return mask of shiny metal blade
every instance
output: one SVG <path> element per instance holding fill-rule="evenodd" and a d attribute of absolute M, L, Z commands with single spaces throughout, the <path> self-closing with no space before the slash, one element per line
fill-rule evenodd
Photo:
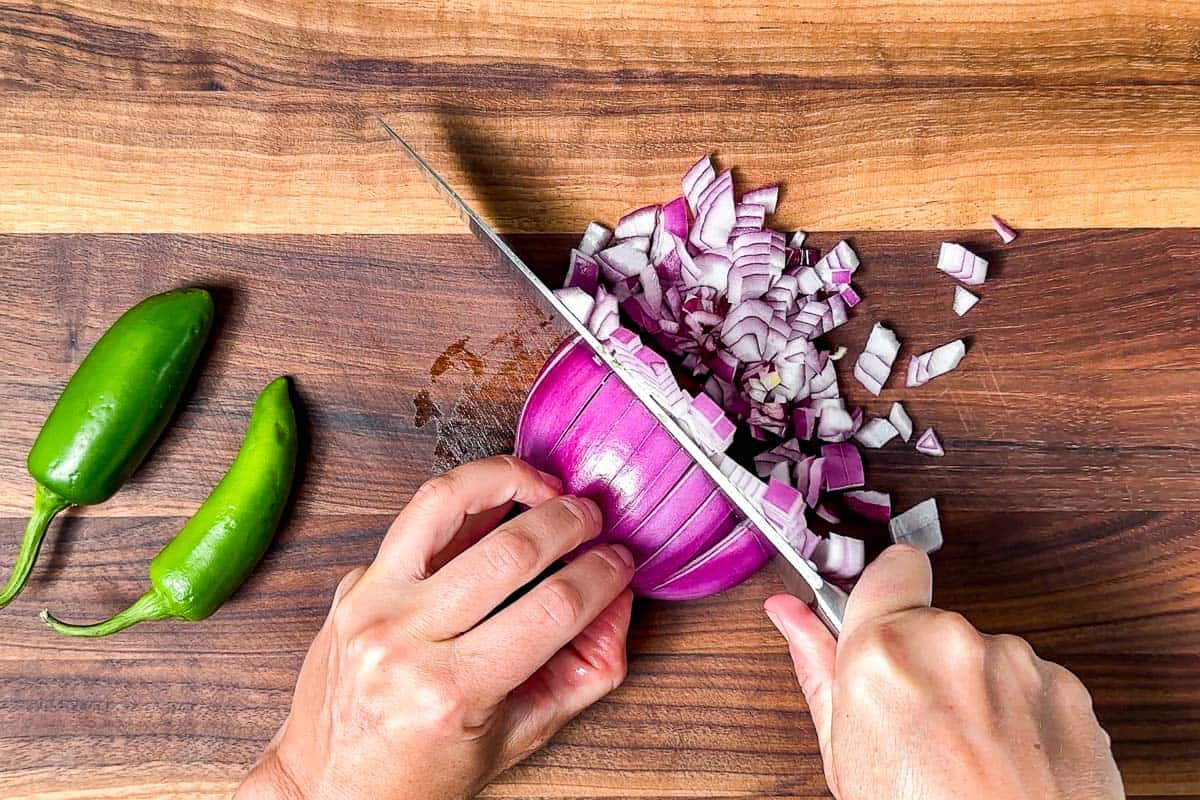
<path fill-rule="evenodd" d="M 839 634 L 846 601 L 846 592 L 822 579 L 810 562 L 794 549 L 774 524 L 741 492 L 673 418 L 609 352 L 605 346 L 570 311 L 546 285 L 428 163 L 380 117 L 376 117 L 383 129 L 403 150 L 423 174 L 467 223 L 472 233 L 533 288 L 542 305 L 563 322 L 588 346 L 594 355 L 618 377 L 667 432 L 722 491 L 739 511 L 768 541 L 794 574 L 810 589 L 814 609 L 835 636 Z"/>

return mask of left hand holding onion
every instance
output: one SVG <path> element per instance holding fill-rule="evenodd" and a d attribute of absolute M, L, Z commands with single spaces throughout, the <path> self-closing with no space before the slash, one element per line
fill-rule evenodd
<path fill-rule="evenodd" d="M 559 481 L 510 456 L 501 456 L 461 466 L 424 484 L 392 525 L 372 565 L 349 572 L 338 586 L 330 611 L 301 668 L 289 716 L 260 761 L 237 792 L 238 799 L 299 797 L 410 798 L 437 800 L 470 796 L 503 770 L 541 746 L 568 721 L 617 686 L 624 678 L 633 568 L 630 552 L 619 544 L 596 545 L 498 611 L 503 602 L 565 554 L 600 533 L 600 512 L 592 501 L 562 495 Z M 531 509 L 504 522 L 515 502 Z"/>

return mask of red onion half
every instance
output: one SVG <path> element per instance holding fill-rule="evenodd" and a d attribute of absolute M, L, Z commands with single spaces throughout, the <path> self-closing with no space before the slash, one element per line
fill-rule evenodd
<path fill-rule="evenodd" d="M 601 506 L 606 524 L 597 542 L 620 542 L 630 548 L 638 568 L 632 586 L 642 596 L 670 599 L 690 599 L 721 591 L 745 580 L 766 562 L 771 552 L 756 531 L 740 523 L 734 507 L 625 386 L 580 343 L 567 341 L 554 353 L 540 373 L 522 411 L 516 433 L 516 454 L 536 467 L 563 477 L 567 493 L 590 497 Z"/>

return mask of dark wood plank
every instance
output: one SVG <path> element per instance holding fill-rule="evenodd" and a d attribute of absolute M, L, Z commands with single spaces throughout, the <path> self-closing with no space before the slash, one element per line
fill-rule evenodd
<path fill-rule="evenodd" d="M 425 475 L 465 458 L 507 449 L 523 392 L 558 336 L 469 237 L 0 236 L 0 274 L 0 564 L 10 565 L 29 502 L 23 456 L 61 384 L 110 320 L 143 294 L 188 282 L 220 287 L 221 329 L 192 398 L 148 464 L 112 502 L 58 522 L 28 591 L 6 613 L 0 644 L 0 790 L 6 797 L 224 797 L 282 718 L 296 669 L 340 575 L 371 556 L 391 516 Z M 935 559 L 938 602 L 962 611 L 984 630 L 1023 633 L 1042 654 L 1072 667 L 1090 684 L 1133 796 L 1200 794 L 1200 644 L 1200 501 L 1194 476 L 1194 448 L 1180 422 L 1200 396 L 1200 382 L 1187 367 L 1200 345 L 1183 309 L 1195 302 L 1195 231 L 1026 232 L 1018 246 L 995 252 L 999 268 L 979 307 L 960 321 L 949 311 L 949 287 L 930 265 L 937 242 L 960 233 L 856 233 L 867 299 L 843 339 L 855 354 L 871 318 L 882 312 L 920 347 L 968 331 L 975 342 L 961 370 L 917 392 L 888 391 L 947 438 L 948 457 L 934 462 L 893 448 L 868 457 L 873 478 L 905 504 L 933 492 L 946 510 L 947 547 Z M 629 683 L 487 792 L 497 797 L 824 797 L 814 740 L 782 646 L 759 609 L 778 581 L 768 570 L 738 589 L 698 603 L 639 605 Z M 301 500 L 262 568 L 228 606 L 204 624 L 150 624 L 113 639 L 84 643 L 55 639 L 33 617 L 44 604 L 77 619 L 108 614 L 142 590 L 146 562 L 208 491 L 237 446 L 253 392 L 273 374 L 292 373 L 305 404 L 311 443 Z M 569 237 L 520 238 L 516 245 L 549 272 L 559 266 Z M 1128 319 L 1109 327 L 1093 318 L 1129 298 Z M 1045 287 L 1070 286 L 1070 308 L 1048 305 Z M 1106 264 L 1124 264 L 1140 279 L 1132 285 Z"/>
<path fill-rule="evenodd" d="M 284 2 L 253 6 L 72 0 L 53 4 L 19 2 L 0 8 L 0 86 L 28 89 L 92 89 L 267 90 L 281 88 L 423 88 L 488 83 L 529 91 L 552 85 L 668 85 L 707 81 L 718 88 L 841 86 L 904 86 L 1074 84 L 1195 84 L 1200 8 L 1193 1 L 1145 0 L 1132 15 L 1124 5 L 1106 0 L 1014 4 L 991 0 L 963 5 L 869 0 L 852 5 L 768 0 L 753 3 L 619 2 L 598 6 L 586 1 L 521 0 L 498 6 L 476 0 L 459 4 Z"/>

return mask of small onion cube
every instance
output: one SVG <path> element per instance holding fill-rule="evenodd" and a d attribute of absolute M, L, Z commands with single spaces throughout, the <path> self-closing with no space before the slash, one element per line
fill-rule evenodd
<path fill-rule="evenodd" d="M 894 402 L 891 407 L 888 417 L 889 421 L 897 431 L 903 441 L 907 442 L 911 439 L 913 432 L 913 422 L 903 406 L 901 402 Z"/>
<path fill-rule="evenodd" d="M 853 286 L 848 285 L 840 290 L 839 294 L 847 307 L 852 308 L 858 305 L 861 301 L 861 296 Z"/>
<path fill-rule="evenodd" d="M 937 268 L 965 284 L 970 285 L 982 285 L 986 280 L 988 262 L 957 243 L 943 242 L 939 252 Z"/>
<path fill-rule="evenodd" d="M 803 440 L 810 440 L 816 431 L 818 416 L 812 409 L 805 407 L 798 407 L 793 410 L 793 429 L 796 437 Z"/>
<path fill-rule="evenodd" d="M 837 285 L 845 285 L 850 283 L 852 274 L 850 270 L 844 269 L 837 269 L 831 271 L 832 282 Z"/>
<path fill-rule="evenodd" d="M 943 447 L 933 428 L 927 428 L 925 432 L 919 437 L 915 445 L 915 449 L 919 452 L 923 454 L 936 457 L 940 457 L 944 456 L 945 452 Z"/>
<path fill-rule="evenodd" d="M 860 517 L 885 524 L 889 522 L 891 515 L 891 507 L 890 494 L 871 490 L 853 490 L 845 493 L 842 497 L 848 509 Z"/>
<path fill-rule="evenodd" d="M 772 479 L 768 481 L 762 500 L 762 510 L 767 517 L 778 524 L 788 519 L 803 515 L 805 508 L 804 500 L 800 492 L 787 484 Z"/>
<path fill-rule="evenodd" d="M 607 227 L 593 221 L 588 224 L 577 249 L 585 255 L 590 256 L 595 254 L 608 245 L 612 238 L 613 234 Z"/>
<path fill-rule="evenodd" d="M 865 481 L 862 459 L 857 447 L 850 443 L 844 443 L 822 445 L 822 456 L 825 462 L 824 471 L 824 485 L 827 490 L 834 491 L 862 487 Z"/>
<path fill-rule="evenodd" d="M 813 550 L 812 561 L 822 576 L 830 579 L 847 580 L 855 577 L 861 573 L 865 562 L 865 543 L 861 540 L 831 532 L 827 538 L 821 540 Z"/>
<path fill-rule="evenodd" d="M 650 264 L 646 252 L 638 247 L 636 242 L 623 242 L 607 248 L 596 254 L 602 266 L 606 266 L 610 268 L 607 272 L 626 278 L 639 276 L 643 269 Z"/>
<path fill-rule="evenodd" d="M 682 186 L 684 195 L 694 214 L 697 212 L 698 199 L 715 179 L 716 173 L 710 157 L 705 155 L 692 165 L 682 179 Z"/>
<path fill-rule="evenodd" d="M 615 296 L 606 292 L 602 286 L 597 291 L 594 306 L 587 322 L 588 329 L 601 341 L 605 341 L 619 326 L 619 319 L 618 302 Z"/>
<path fill-rule="evenodd" d="M 600 274 L 600 268 L 597 262 L 577 249 L 572 249 L 564 287 L 576 287 L 590 295 L 594 295 L 598 286 Z"/>
<path fill-rule="evenodd" d="M 980 297 L 961 286 L 956 285 L 955 288 L 953 302 L 953 309 L 955 314 L 960 317 L 964 315 L 979 302 Z"/>
<path fill-rule="evenodd" d="M 936 499 L 930 498 L 889 520 L 889 532 L 893 542 L 912 545 L 929 553 L 935 552 L 943 545 L 943 539 Z"/>
<path fill-rule="evenodd" d="M 615 237 L 619 240 L 628 239 L 636 237 L 650 237 L 654 231 L 658 218 L 660 206 L 654 205 L 640 208 L 633 211 L 620 218 L 614 230 Z"/>
<path fill-rule="evenodd" d="M 994 229 L 1004 243 L 1009 244 L 1017 238 L 1017 232 L 1005 223 L 1002 219 L 995 215 L 991 215 L 991 222 Z"/>
<path fill-rule="evenodd" d="M 777 207 L 780 188 L 778 184 L 773 184 L 764 186 L 744 192 L 740 202 L 744 204 L 757 204 L 763 206 L 767 214 L 775 214 Z"/>
<path fill-rule="evenodd" d="M 876 449 L 884 446 L 898 435 L 897 429 L 886 419 L 879 417 L 875 417 L 866 422 L 854 435 L 855 439 L 865 447 Z"/>
<path fill-rule="evenodd" d="M 833 278 L 834 271 L 847 272 L 851 275 L 855 272 L 860 264 L 858 256 L 847 242 L 842 240 L 838 244 L 815 264 L 815 269 L 825 285 L 831 287 L 835 285 Z"/>
<path fill-rule="evenodd" d="M 841 522 L 841 519 L 826 503 L 822 502 L 817 505 L 814 511 L 819 518 L 830 524 L 837 524 Z"/>
<path fill-rule="evenodd" d="M 956 368 L 965 354 L 965 345 L 962 339 L 958 339 L 927 352 L 913 357 L 910 361 L 906 384 L 909 388 L 923 385 L 934 378 L 947 373 Z"/>
<path fill-rule="evenodd" d="M 586 325 L 595 304 L 594 297 L 578 287 L 569 287 L 555 290 L 554 294 L 575 317 Z"/>
<path fill-rule="evenodd" d="M 891 372 L 892 367 L 901 345 L 895 333 L 880 323 L 876 323 L 870 333 L 863 351 L 855 363 L 854 377 L 874 395 L 879 396 Z"/>
<path fill-rule="evenodd" d="M 802 248 L 807 237 L 807 233 L 798 229 L 792 235 L 788 241 L 787 246 L 792 249 L 797 250 Z"/>
<path fill-rule="evenodd" d="M 663 206 L 661 210 L 660 223 L 663 230 L 680 239 L 686 239 L 688 231 L 688 211 L 686 198 L 681 196 Z"/>

